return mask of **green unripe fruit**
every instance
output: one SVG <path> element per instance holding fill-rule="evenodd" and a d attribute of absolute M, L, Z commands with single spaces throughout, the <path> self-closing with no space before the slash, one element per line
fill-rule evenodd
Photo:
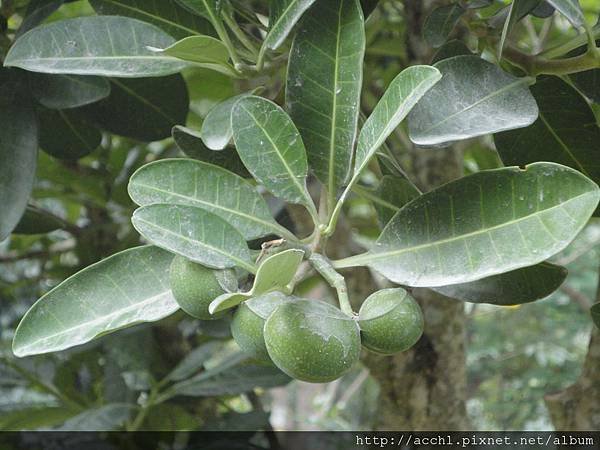
<path fill-rule="evenodd" d="M 342 376 L 358 361 L 360 353 L 360 334 L 357 322 L 336 308 L 322 301 L 306 300 L 299 300 L 281 305 L 270 315 L 265 324 L 264 333 L 266 347 L 269 355 L 276 366 L 291 377 L 308 382 L 320 383 L 332 381 Z"/>
<path fill-rule="evenodd" d="M 378 353 L 389 355 L 407 350 L 417 342 L 423 333 L 424 324 L 422 312 L 418 304 L 404 289 L 397 288 L 395 289 L 386 289 L 376 292 L 367 298 L 361 307 L 359 313 L 359 324 L 361 331 L 362 344 L 368 349 Z"/>
<path fill-rule="evenodd" d="M 212 316 L 208 310 L 209 304 L 217 297 L 226 292 L 217 278 L 217 271 L 213 270 L 201 265 L 188 260 L 180 256 L 175 256 L 171 264 L 170 271 L 170 286 L 175 299 L 181 308 L 183 310 L 190 315 L 201 320 L 211 320 L 220 318 L 224 316 L 225 312 L 218 313 Z M 226 276 L 222 271 L 222 275 Z"/>
<path fill-rule="evenodd" d="M 249 300 L 241 304 L 237 309 L 233 317 L 231 325 L 231 332 L 234 339 L 240 348 L 249 355 L 257 359 L 271 362 L 264 340 L 264 325 L 267 319 L 275 309 L 283 303 L 293 301 L 292 298 L 287 296 L 280 292 L 272 292 Z"/>

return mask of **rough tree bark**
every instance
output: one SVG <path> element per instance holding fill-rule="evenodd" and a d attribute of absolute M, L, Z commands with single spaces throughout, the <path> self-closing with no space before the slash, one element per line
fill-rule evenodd
<path fill-rule="evenodd" d="M 407 352 L 391 357 L 369 355 L 366 362 L 373 376 L 381 383 L 381 413 L 377 427 L 381 430 L 463 430 L 469 427 L 466 411 L 465 317 L 463 304 L 443 297 L 427 289 L 414 289 L 413 294 L 422 306 L 426 323 L 424 335 L 414 348 Z M 462 165 L 456 149 L 434 150 L 412 149 L 412 171 L 417 183 L 425 191 L 461 176 Z M 429 59 L 428 50 L 421 37 L 422 23 L 434 1 L 404 0 L 404 7 L 407 30 L 407 46 L 411 64 L 427 63 Z"/>
<path fill-rule="evenodd" d="M 600 383 L 597 382 L 600 378 L 600 331 L 594 326 L 591 335 L 588 350 L 581 374 L 578 381 L 561 392 L 547 395 L 545 399 L 552 421 L 556 430 L 567 431 L 579 431 L 600 430 Z M 600 273 L 596 297 L 596 301 L 600 301 Z"/>

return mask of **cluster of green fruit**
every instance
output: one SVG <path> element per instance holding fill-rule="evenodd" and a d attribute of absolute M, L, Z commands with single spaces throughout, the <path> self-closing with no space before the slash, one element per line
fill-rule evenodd
<path fill-rule="evenodd" d="M 361 345 L 372 351 L 387 355 L 405 351 L 416 343 L 423 331 L 423 317 L 419 305 L 403 288 L 379 290 L 367 298 L 361 307 L 358 316 L 352 318 L 330 304 L 317 300 L 302 299 L 277 292 L 269 293 L 247 300 L 236 308 L 231 323 L 231 333 L 242 350 L 257 359 L 273 363 L 281 370 L 295 379 L 318 383 L 333 381 L 348 371 L 359 359 Z M 226 311 L 211 315 L 208 309 L 210 302 L 225 291 L 213 270 L 176 256 L 171 267 L 171 286 L 174 297 L 185 312 L 201 320 L 209 320 L 224 317 Z"/>

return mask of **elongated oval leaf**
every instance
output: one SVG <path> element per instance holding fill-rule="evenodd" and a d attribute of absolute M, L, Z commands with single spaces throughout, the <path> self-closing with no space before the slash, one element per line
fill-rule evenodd
<path fill-rule="evenodd" d="M 63 350 L 89 341 L 103 334 L 138 323 L 159 320 L 175 312 L 178 308 L 169 288 L 168 277 L 172 254 L 148 245 L 127 250 L 105 259 L 85 269 L 69 278 L 38 300 L 23 318 L 17 329 L 13 342 L 13 352 L 20 357 Z"/>
<path fill-rule="evenodd" d="M 201 137 L 208 148 L 217 151 L 225 149 L 231 141 L 233 137 L 233 133 L 231 125 L 231 115 L 233 108 L 237 102 L 241 99 L 252 94 L 250 92 L 235 96 L 215 105 L 209 112 L 202 124 L 201 133 Z"/>
<path fill-rule="evenodd" d="M 360 97 L 365 46 L 364 22 L 359 0 L 331 0 L 316 3 L 304 16 L 299 26 L 290 55 L 286 93 L 286 104 L 294 121 L 301 133 L 307 148 L 309 162 L 316 175 L 328 188 L 331 194 L 336 194 L 340 187 L 347 182 L 350 171 L 360 106 Z"/>
<path fill-rule="evenodd" d="M 18 92 L 18 87 L 11 82 L 0 87 L 0 114 L 1 118 L 0 133 L 0 203 L 1 207 L 0 218 L 0 241 L 5 240 L 17 224 L 25 211 L 35 178 L 37 158 L 38 136 L 38 128 L 34 109 L 30 102 Z"/>
<path fill-rule="evenodd" d="M 368 265 L 395 283 L 413 286 L 435 287 L 468 282 L 539 263 L 565 248 L 584 226 L 598 204 L 600 191 L 597 185 L 574 169 L 552 163 L 534 163 L 523 169 L 512 167 L 480 172 L 447 184 L 412 201 L 396 214 L 383 231 L 375 247 L 365 254 L 351 257 L 336 263 L 337 267 Z"/>
<path fill-rule="evenodd" d="M 110 83 L 105 79 L 100 77 L 90 76 L 64 75 L 52 75 L 33 73 L 29 76 L 33 96 L 44 106 L 51 109 L 62 109 L 75 108 L 93 103 L 107 97 L 110 93 Z"/>
<path fill-rule="evenodd" d="M 535 101 L 527 88 L 528 79 L 515 77 L 504 72 L 496 66 L 476 56 L 458 56 L 437 62 L 435 66 L 443 74 L 442 78 L 421 100 L 408 116 L 410 138 L 415 144 L 423 146 L 445 145 L 454 141 L 506 130 L 528 126 L 537 119 L 538 110 Z"/>
<path fill-rule="evenodd" d="M 584 26 L 585 18 L 583 12 L 578 0 L 545 0 L 567 18 L 574 26 L 579 27 Z"/>
<path fill-rule="evenodd" d="M 531 89 L 539 107 L 539 118 L 534 124 L 525 128 L 496 134 L 494 138 L 497 149 L 504 163 L 510 165 L 523 165 L 536 161 L 552 161 L 574 168 L 590 178 L 596 183 L 600 183 L 600 132 L 593 112 L 583 97 L 572 87 L 557 77 L 546 77 L 538 81 Z"/>
<path fill-rule="evenodd" d="M 437 292 L 448 297 L 468 302 L 479 303 L 488 303 L 496 305 L 514 305 L 527 303 L 544 298 L 553 293 L 563 282 L 567 275 L 567 270 L 563 267 L 548 263 L 542 263 L 536 265 L 485 278 L 472 282 L 432 288 Z"/>
<path fill-rule="evenodd" d="M 214 24 L 215 22 L 220 20 L 219 16 L 221 9 L 221 0 L 176 0 L 177 2 L 189 11 L 200 16 L 204 17 Z"/>
<path fill-rule="evenodd" d="M 437 48 L 444 44 L 453 30 L 462 15 L 464 14 L 465 10 L 461 5 L 457 3 L 441 6 L 434 9 L 427 18 L 423 27 L 423 35 L 428 44 Z"/>
<path fill-rule="evenodd" d="M 193 62 L 195 67 L 200 67 L 217 71 L 232 77 L 237 77 L 235 70 L 228 62 L 229 58 L 227 47 L 219 40 L 209 36 L 198 35 L 187 37 L 181 40 L 164 49 L 151 47 L 149 48 L 156 53 L 171 56 L 186 61 Z"/>
<path fill-rule="evenodd" d="M 174 0 L 147 1 L 131 0 L 90 0 L 90 3 L 97 13 L 103 15 L 115 15 L 131 17 L 153 24 L 167 32 L 170 35 L 177 39 L 181 39 L 187 36 L 202 34 L 210 34 L 214 32 L 212 26 L 204 19 L 188 12 Z"/>
<path fill-rule="evenodd" d="M 540 0 L 513 0 L 509 7 L 508 14 L 503 29 L 500 41 L 498 45 L 498 60 L 500 60 L 505 42 L 515 25 L 530 12 L 540 4 Z"/>
<path fill-rule="evenodd" d="M 130 179 L 128 190 L 132 200 L 141 206 L 158 203 L 196 206 L 216 214 L 232 225 L 248 240 L 271 234 L 290 236 L 289 232 L 282 233 L 282 227 L 275 222 L 266 203 L 253 186 L 240 177 L 219 167 L 198 161 L 186 159 L 167 159 L 148 164 L 139 169 Z"/>
<path fill-rule="evenodd" d="M 306 187 L 306 180 L 308 169 L 305 148 L 299 133 L 294 124 L 283 110 L 273 102 L 256 96 L 250 96 L 239 100 L 234 106 L 231 119 L 233 134 L 237 150 L 244 164 L 256 179 L 277 196 L 292 203 L 299 203 L 313 209 L 315 209 Z"/>
<path fill-rule="evenodd" d="M 237 152 L 232 147 L 219 151 L 214 151 L 208 148 L 201 139 L 200 133 L 182 126 L 175 126 L 172 131 L 172 136 L 179 149 L 191 158 L 224 168 L 229 171 L 245 178 L 252 177 L 243 164 Z"/>
<path fill-rule="evenodd" d="M 425 94 L 430 89 L 441 79 L 442 75 L 436 68 L 428 66 L 412 66 L 401 72 L 392 82 L 370 116 L 366 121 L 359 135 L 354 172 L 354 177 L 359 176 L 373 156 L 389 136 Z"/>
<path fill-rule="evenodd" d="M 412 200 L 420 195 L 420 192 L 409 182 L 405 179 L 393 176 L 387 175 L 382 178 L 380 183 L 375 192 L 375 196 L 372 200 L 378 215 L 380 223 L 385 226 L 400 209 Z"/>
<path fill-rule="evenodd" d="M 270 0 L 270 7 L 269 31 L 262 45 L 272 50 L 276 50 L 283 43 L 303 14 L 316 0 Z"/>
<path fill-rule="evenodd" d="M 251 272 L 255 271 L 250 252 L 242 235 L 231 225 L 218 216 L 203 209 L 191 206 L 183 205 L 151 204 L 137 209 L 133 214 L 132 222 L 137 231 L 149 241 L 157 246 L 209 267 L 219 269 L 231 268 L 237 266 Z"/>
<path fill-rule="evenodd" d="M 134 19 L 115 16 L 91 16 L 55 22 L 35 28 L 18 39 L 10 50 L 4 62 L 5 66 L 12 66 L 35 72 L 62 74 L 94 75 L 124 77 L 142 77 L 161 76 L 176 73 L 186 67 L 187 63 L 172 57 L 157 54 L 147 49 L 147 46 L 165 48 L 174 43 L 174 39 L 161 30 L 150 24 Z"/>
<path fill-rule="evenodd" d="M 189 98 L 186 83 L 180 74 L 159 78 L 111 79 L 111 92 L 110 96 L 99 102 L 84 107 L 83 111 L 87 119 L 109 132 L 142 141 L 152 141 L 159 140 L 169 137 L 173 126 L 185 122 L 189 107 Z"/>
<path fill-rule="evenodd" d="M 45 211 L 32 206 L 27 206 L 26 210 L 18 224 L 13 231 L 13 233 L 18 234 L 32 235 L 39 234 L 45 234 L 62 228 L 65 224 L 61 219 Z"/>

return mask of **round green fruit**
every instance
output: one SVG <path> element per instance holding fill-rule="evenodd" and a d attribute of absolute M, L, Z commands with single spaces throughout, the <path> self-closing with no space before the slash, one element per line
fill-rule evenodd
<path fill-rule="evenodd" d="M 360 332 L 357 322 L 329 304 L 314 300 L 298 300 L 280 305 L 266 320 L 264 331 L 265 344 L 269 355 L 277 367 L 290 376 L 299 380 L 317 383 L 333 381 L 348 371 L 359 360 L 360 350 Z"/>
<path fill-rule="evenodd" d="M 188 260 L 180 256 L 175 256 L 171 264 L 170 271 L 170 286 L 175 299 L 181 308 L 183 310 L 190 315 L 201 320 L 211 320 L 223 317 L 226 313 L 224 312 L 211 315 L 208 310 L 209 304 L 217 297 L 225 292 L 218 278 L 218 271 L 206 267 Z M 229 277 L 234 276 L 231 274 L 227 275 L 225 272 L 221 271 L 222 277 Z"/>
<path fill-rule="evenodd" d="M 386 289 L 376 292 L 367 298 L 361 307 L 359 313 L 359 325 L 361 330 L 362 344 L 368 349 L 378 353 L 389 355 L 407 350 L 417 342 L 423 333 L 424 324 L 422 312 L 418 304 L 404 289 L 397 288 L 395 289 Z"/>
<path fill-rule="evenodd" d="M 271 361 L 267 351 L 264 339 L 264 324 L 267 319 L 275 309 L 283 303 L 293 301 L 291 297 L 287 296 L 280 292 L 272 292 L 246 301 L 239 306 L 234 314 L 231 326 L 231 333 L 238 346 L 247 354 L 257 359 L 267 361 Z"/>

